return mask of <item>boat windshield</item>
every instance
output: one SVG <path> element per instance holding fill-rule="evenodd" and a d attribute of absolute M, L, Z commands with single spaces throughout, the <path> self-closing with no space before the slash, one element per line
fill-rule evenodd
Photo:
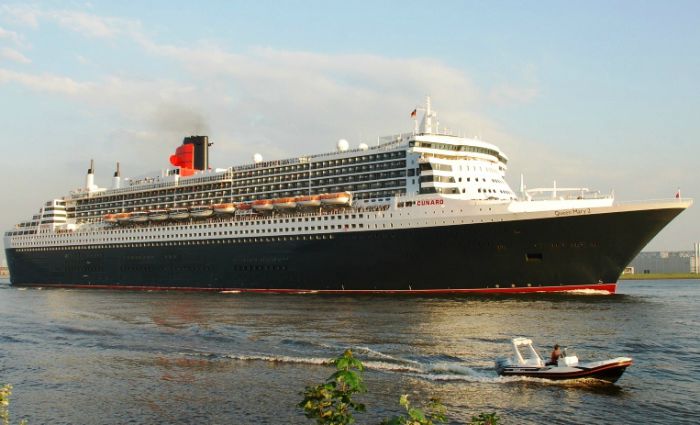
<path fill-rule="evenodd" d="M 525 364 L 532 365 L 540 365 L 541 359 L 535 350 L 529 345 L 524 346 L 518 346 L 517 349 L 520 356 Z"/>

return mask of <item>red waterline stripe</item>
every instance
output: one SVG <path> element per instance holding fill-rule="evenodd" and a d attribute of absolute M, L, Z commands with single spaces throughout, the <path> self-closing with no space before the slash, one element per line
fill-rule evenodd
<path fill-rule="evenodd" d="M 154 290 L 163 291 L 215 292 L 235 292 L 289 294 L 307 294 L 311 293 L 326 294 L 409 294 L 418 295 L 423 294 L 428 295 L 451 294 L 492 293 L 514 293 L 561 292 L 587 290 L 604 291 L 614 295 L 616 291 L 616 283 L 604 284 L 568 285 L 522 287 L 463 289 L 438 289 L 416 290 L 324 290 L 302 289 L 260 289 L 238 288 L 209 288 L 187 287 L 141 286 L 104 285 L 56 284 L 41 285 L 37 284 L 26 284 L 14 285 L 20 287 L 36 287 L 78 289 L 139 290 L 150 291 Z"/>

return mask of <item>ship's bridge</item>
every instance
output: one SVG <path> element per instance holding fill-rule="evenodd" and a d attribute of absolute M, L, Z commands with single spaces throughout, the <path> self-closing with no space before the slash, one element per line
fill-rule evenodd
<path fill-rule="evenodd" d="M 491 154 L 465 155 L 452 155 L 443 153 L 440 149 L 413 147 L 413 152 L 418 155 L 420 193 L 439 193 L 449 195 L 458 195 L 463 198 L 472 199 L 486 199 L 513 200 L 518 198 L 505 181 L 505 166 L 503 162 L 495 160 Z"/>
<path fill-rule="evenodd" d="M 505 181 L 508 158 L 497 146 L 474 138 L 461 137 L 450 134 L 446 131 L 440 132 L 437 126 L 433 127 L 433 120 L 437 120 L 437 113 L 430 108 L 430 99 L 427 97 L 424 116 L 419 126 L 417 121 L 413 136 L 408 140 L 408 148 L 411 156 L 416 158 L 419 168 L 419 193 L 437 193 L 457 196 L 468 199 L 512 200 L 518 198 Z"/>
<path fill-rule="evenodd" d="M 409 144 L 413 151 L 425 154 L 424 156 L 441 157 L 451 159 L 470 159 L 490 161 L 498 163 L 504 170 L 508 161 L 507 156 L 494 145 L 482 141 L 454 136 L 440 135 L 421 135 L 414 138 Z"/>

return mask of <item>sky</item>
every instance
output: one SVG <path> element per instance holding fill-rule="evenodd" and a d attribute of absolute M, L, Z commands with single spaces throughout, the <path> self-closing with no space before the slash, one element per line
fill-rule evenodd
<path fill-rule="evenodd" d="M 28 218 L 45 202 L 83 185 L 90 159 L 96 159 L 96 183 L 108 187 L 117 160 L 125 177 L 167 168 L 169 157 L 187 134 L 207 134 L 214 143 L 210 155 L 211 166 L 225 167 L 249 163 L 256 152 L 271 160 L 334 150 L 337 139 L 374 144 L 378 137 L 412 130 L 411 111 L 429 95 L 443 127 L 499 145 L 510 158 L 507 180 L 517 191 L 521 172 L 528 187 L 574 186 L 614 193 L 617 201 L 672 198 L 679 188 L 683 197 L 696 197 L 700 180 L 700 83 L 700 1 L 454 1 L 424 2 L 408 1 L 212 1 L 86 2 L 76 1 L 16 2 L 0 0 L 0 193 L 4 201 L 0 221 L 3 231 Z M 689 250 L 700 238 L 700 206 L 695 205 L 675 220 L 647 246 L 646 250 Z"/>

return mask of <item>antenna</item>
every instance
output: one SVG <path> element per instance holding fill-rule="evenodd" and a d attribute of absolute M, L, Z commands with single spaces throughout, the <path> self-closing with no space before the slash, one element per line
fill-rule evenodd
<path fill-rule="evenodd" d="M 120 164 L 118 161 L 116 164 L 116 170 L 113 177 L 113 181 L 112 188 L 114 189 L 118 189 L 121 187 L 120 168 Z"/>
<path fill-rule="evenodd" d="M 90 167 L 88 170 L 86 177 L 86 182 L 85 187 L 88 191 L 89 192 L 93 191 L 98 188 L 96 187 L 94 183 L 94 161 L 92 158 L 90 162 Z"/>
<path fill-rule="evenodd" d="M 431 98 L 427 94 L 425 104 L 425 114 L 422 123 L 422 133 L 428 134 L 432 133 L 432 124 L 433 112 L 431 108 Z"/>

